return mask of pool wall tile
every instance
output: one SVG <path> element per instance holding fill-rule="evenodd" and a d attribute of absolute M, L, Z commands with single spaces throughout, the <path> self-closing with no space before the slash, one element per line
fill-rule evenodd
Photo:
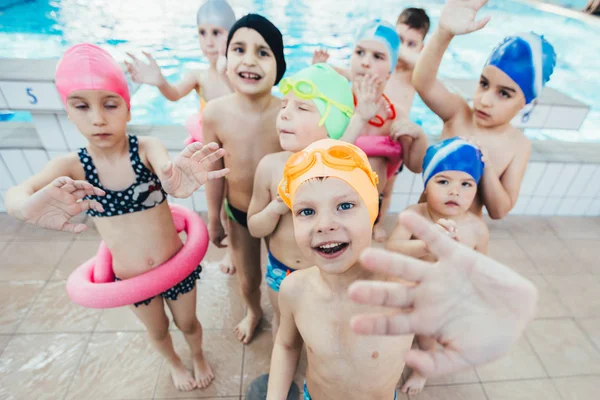
<path fill-rule="evenodd" d="M 576 175 L 570 187 L 569 187 L 567 195 L 572 196 L 578 196 L 582 194 L 587 188 L 591 180 L 595 174 L 599 169 L 599 165 L 587 164 L 583 164 L 580 169 Z"/>
<path fill-rule="evenodd" d="M 581 168 L 581 164 L 565 164 L 560 174 L 557 178 L 554 186 L 550 192 L 550 196 L 561 197 L 559 196 L 571 195 L 568 192 L 569 187 L 571 186 L 573 182 L 575 177 Z"/>
<path fill-rule="evenodd" d="M 14 180 L 7 167 L 1 155 L 0 156 L 0 190 L 7 189 L 9 188 L 15 184 Z"/>
<path fill-rule="evenodd" d="M 553 189 L 557 182 L 557 178 L 560 174 L 565 165 L 561 163 L 548 163 L 545 169 L 543 176 L 540 181 L 535 190 L 534 195 L 538 197 L 543 197 L 548 196 Z"/>
<path fill-rule="evenodd" d="M 561 198 L 557 197 L 547 197 L 546 201 L 540 211 L 540 215 L 544 216 L 548 216 L 555 215 L 557 209 L 558 209 L 559 205 L 561 202 Z"/>
<path fill-rule="evenodd" d="M 24 155 L 29 166 L 32 172 L 36 174 L 40 173 L 48 162 L 49 160 L 47 152 L 45 150 L 31 149 L 29 150 L 23 150 Z"/>
<path fill-rule="evenodd" d="M 19 149 L 8 149 L 6 150 L 1 150 L 0 155 L 1 155 L 5 165 L 18 185 L 32 176 L 32 172 L 23 153 L 23 151 Z"/>
<path fill-rule="evenodd" d="M 412 172 L 405 168 L 398 176 L 395 183 L 394 188 L 394 193 L 402 193 L 407 194 L 412 192 L 413 184 L 416 174 Z"/>
<path fill-rule="evenodd" d="M 524 211 L 523 215 L 530 215 L 535 216 L 540 215 L 540 213 L 546 201 L 546 197 L 542 197 L 534 196 L 536 197 L 532 197 Z"/>
<path fill-rule="evenodd" d="M 530 162 L 527 168 L 525 175 L 521 184 L 520 196 L 530 196 L 534 194 L 535 190 L 541 179 L 547 166 L 546 162 Z"/>

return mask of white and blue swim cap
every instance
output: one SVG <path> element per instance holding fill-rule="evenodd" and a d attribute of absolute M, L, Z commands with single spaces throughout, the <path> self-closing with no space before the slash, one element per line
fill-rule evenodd
<path fill-rule="evenodd" d="M 508 75 L 521 89 L 525 95 L 526 104 L 530 103 L 540 95 L 544 86 L 549 80 L 553 72 L 556 62 L 556 54 L 553 47 L 543 36 L 532 32 L 506 37 L 493 51 L 485 66 L 491 65 L 496 67 Z"/>
<path fill-rule="evenodd" d="M 375 19 L 368 22 L 360 28 L 356 37 L 356 41 L 357 43 L 362 40 L 373 40 L 378 41 L 384 44 L 388 50 L 391 65 L 390 68 L 390 74 L 394 71 L 397 63 L 399 50 L 401 42 L 394 26 L 387 22 L 379 19 Z"/>
<path fill-rule="evenodd" d="M 478 184 L 483 174 L 484 164 L 481 159 L 482 156 L 480 150 L 472 144 L 458 137 L 454 137 L 439 142 L 429 147 L 426 152 L 423 162 L 423 174 L 424 186 L 427 187 L 429 180 L 437 174 L 446 171 L 460 171 L 469 174 L 475 181 Z"/>
<path fill-rule="evenodd" d="M 215 25 L 229 31 L 236 21 L 235 13 L 226 0 L 206 0 L 197 12 L 197 25 L 206 24 Z"/>

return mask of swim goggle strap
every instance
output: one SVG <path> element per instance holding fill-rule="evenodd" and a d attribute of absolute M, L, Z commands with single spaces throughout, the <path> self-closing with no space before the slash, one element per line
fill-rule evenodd
<path fill-rule="evenodd" d="M 289 158 L 286 164 L 284 171 L 282 183 L 279 187 L 279 194 L 283 201 L 291 208 L 290 183 L 314 167 L 317 162 L 317 154 L 319 154 L 321 162 L 326 166 L 336 170 L 351 172 L 358 167 L 365 173 L 375 188 L 379 182 L 378 176 L 371 168 L 370 164 L 362 158 L 348 145 L 338 145 L 325 149 L 316 149 L 309 152 L 303 151 L 296 153 Z"/>
<path fill-rule="evenodd" d="M 319 126 L 323 126 L 328 117 L 331 105 L 333 105 L 349 118 L 351 118 L 354 113 L 353 108 L 331 99 L 320 92 L 314 82 L 302 79 L 294 80 L 291 78 L 283 78 L 279 85 L 280 92 L 285 96 L 291 89 L 298 98 L 305 100 L 311 100 L 316 98 L 324 101 L 328 105 L 318 125 Z"/>

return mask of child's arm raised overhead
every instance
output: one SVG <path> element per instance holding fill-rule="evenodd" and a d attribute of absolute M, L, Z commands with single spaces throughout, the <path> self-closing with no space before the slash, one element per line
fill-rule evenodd
<path fill-rule="evenodd" d="M 429 254 L 430 254 L 426 244 L 423 240 L 419 240 L 417 239 L 411 240 L 412 234 L 406 227 L 399 223 L 398 222 L 385 246 L 386 249 L 392 251 L 401 253 L 416 258 L 421 258 Z M 415 210 L 418 205 L 407 208 L 407 210 Z"/>
<path fill-rule="evenodd" d="M 531 142 L 524 138 L 521 145 L 515 147 L 517 152 L 502 175 L 498 178 L 498 174 L 484 149 L 482 151 L 482 159 L 485 164 L 483 176 L 481 180 L 480 185 L 482 192 L 483 202 L 489 214 L 492 219 L 500 219 L 507 215 L 516 203 L 519 195 L 521 183 L 526 170 L 531 151 Z"/>
<path fill-rule="evenodd" d="M 48 229 L 79 233 L 88 228 L 85 224 L 70 224 L 69 219 L 88 209 L 104 212 L 102 205 L 94 200 L 81 200 L 87 195 L 94 195 L 103 196 L 105 192 L 85 181 L 73 180 L 71 171 L 75 163 L 80 163 L 75 153 L 51 160 L 41 172 L 20 184 L 9 189 L 5 196 L 5 206 L 8 214 L 26 222 Z"/>
<path fill-rule="evenodd" d="M 433 111 L 445 122 L 449 121 L 468 105 L 459 95 L 453 94 L 436 78 L 444 54 L 454 36 L 473 32 L 483 28 L 490 19 L 486 18 L 475 22 L 476 13 L 488 0 L 448 0 L 442 11 L 437 29 L 429 40 L 417 62 L 412 78 L 413 85 L 427 106 Z"/>
<path fill-rule="evenodd" d="M 125 61 L 128 70 L 134 82 L 139 83 L 144 83 L 158 88 L 165 98 L 171 101 L 177 101 L 188 94 L 199 85 L 198 74 L 190 71 L 185 74 L 182 80 L 175 84 L 170 84 L 164 77 L 157 63 L 149 53 L 142 52 L 148 58 L 149 65 L 140 60 L 131 53 L 127 53 L 133 61 L 131 62 Z"/>
<path fill-rule="evenodd" d="M 381 95 L 383 87 L 382 82 L 376 77 L 371 75 L 367 75 L 362 79 L 357 80 L 353 84 L 353 90 L 356 96 L 357 104 L 355 111 L 350 120 L 349 124 L 340 140 L 350 143 L 354 142 L 360 134 L 367 123 L 371 119 L 376 115 L 378 110 L 381 108 L 384 101 Z"/>
<path fill-rule="evenodd" d="M 209 231 L 210 239 L 217 247 L 222 248 L 227 246 L 221 243 L 226 237 L 225 231 L 220 218 L 221 210 L 224 200 L 224 195 L 225 183 L 223 179 L 217 179 L 207 182 L 206 187 L 207 207 L 208 205 Z M 216 122 L 219 114 L 214 102 L 209 102 L 203 112 L 203 138 L 208 142 L 215 142 L 221 147 L 221 143 L 217 136 L 215 128 Z M 224 168 L 224 160 L 222 158 L 211 164 L 210 171 L 216 171 Z"/>
<path fill-rule="evenodd" d="M 163 187 L 166 192 L 176 198 L 186 198 L 190 196 L 201 186 L 210 181 L 224 177 L 230 171 L 227 169 L 212 170 L 212 165 L 222 158 L 226 152 L 213 142 L 206 145 L 197 142 L 189 144 L 172 162 L 165 146 L 157 138 L 144 138 L 141 145 L 143 145 L 150 164 L 159 177 Z"/>
<path fill-rule="evenodd" d="M 295 374 L 303 345 L 303 341 L 295 323 L 292 307 L 296 300 L 295 280 L 292 274 L 285 279 L 281 285 L 279 300 L 279 305 L 281 314 L 280 319 L 280 325 L 273 348 L 268 385 L 267 400 L 279 400 L 286 399 L 287 395 Z"/>
<path fill-rule="evenodd" d="M 277 226 L 281 216 L 289 212 L 289 209 L 277 195 L 272 199 L 272 195 L 270 190 L 271 186 L 272 167 L 271 157 L 265 156 L 260 162 L 257 168 L 254 181 L 254 185 L 252 197 L 248 211 L 248 228 L 251 235 L 257 238 L 262 238 L 271 235 Z"/>

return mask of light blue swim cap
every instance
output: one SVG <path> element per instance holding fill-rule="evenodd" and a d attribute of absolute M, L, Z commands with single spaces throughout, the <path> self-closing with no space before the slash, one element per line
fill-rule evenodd
<path fill-rule="evenodd" d="M 493 51 L 485 66 L 491 65 L 496 67 L 508 75 L 521 89 L 525 95 L 526 104 L 530 103 L 540 95 L 544 86 L 549 80 L 553 72 L 556 62 L 556 54 L 552 45 L 540 35 L 532 32 L 506 37 Z"/>
<path fill-rule="evenodd" d="M 481 152 L 476 146 L 458 137 L 454 137 L 439 142 L 429 147 L 426 152 L 423 162 L 423 175 L 424 185 L 426 188 L 430 179 L 440 172 L 449 171 L 460 171 L 469 174 L 478 184 L 483 173 L 484 165 L 481 159 Z"/>
<path fill-rule="evenodd" d="M 197 25 L 206 24 L 216 25 L 228 31 L 229 31 L 236 21 L 235 13 L 226 0 L 206 0 L 197 12 Z"/>
<path fill-rule="evenodd" d="M 362 40 L 375 40 L 384 44 L 388 50 L 391 65 L 390 68 L 390 74 L 394 71 L 397 63 L 399 50 L 401 42 L 399 37 L 395 30 L 394 26 L 387 22 L 380 19 L 376 19 L 371 21 L 370 21 L 361 27 L 356 37 L 356 43 Z"/>

